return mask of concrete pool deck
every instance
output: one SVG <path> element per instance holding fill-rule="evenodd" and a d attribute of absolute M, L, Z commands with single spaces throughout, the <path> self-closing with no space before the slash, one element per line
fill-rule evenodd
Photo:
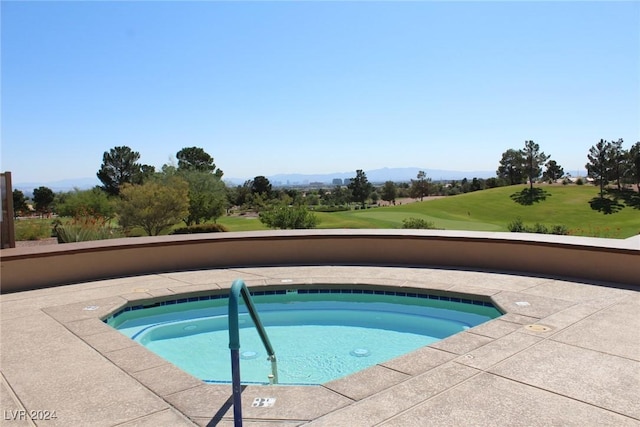
<path fill-rule="evenodd" d="M 387 267 L 319 266 L 228 268 L 132 276 L 0 295 L 1 425 L 14 426 L 42 425 L 125 426 L 233 425 L 230 385 L 204 384 L 106 326 L 100 318 L 131 301 L 228 289 L 234 279 L 243 278 L 251 290 L 265 286 L 301 287 L 310 285 L 363 284 L 388 287 L 408 287 L 489 297 L 507 314 L 480 326 L 350 376 L 316 387 L 274 386 L 247 386 L 242 393 L 245 426 L 314 426 L 507 425 L 511 426 L 586 425 L 639 426 L 640 416 L 640 292 L 611 284 L 456 269 Z M 252 407 L 255 398 L 276 398 L 272 407 Z"/>

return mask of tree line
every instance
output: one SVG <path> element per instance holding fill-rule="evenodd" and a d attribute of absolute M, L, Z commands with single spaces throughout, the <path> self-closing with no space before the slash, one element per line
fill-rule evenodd
<path fill-rule="evenodd" d="M 361 210 L 382 200 L 394 205 L 397 198 L 408 197 L 421 200 L 431 195 L 451 195 L 501 186 L 528 183 L 530 191 L 539 179 L 552 182 L 567 177 L 562 167 L 541 150 L 537 142 L 526 140 L 523 149 L 509 149 L 502 154 L 495 178 L 454 181 L 446 183 L 432 181 L 422 170 L 408 183 L 386 182 L 382 185 L 376 186 L 369 182 L 365 172 L 359 168 L 346 186 L 304 191 L 288 188 L 275 189 L 265 176 L 257 176 L 238 186 L 228 186 L 222 180 L 224 173 L 214 162 L 214 158 L 200 147 L 185 147 L 176 153 L 177 164 L 165 164 L 159 170 L 140 162 L 140 153 L 126 146 L 118 146 L 104 152 L 100 168 L 96 174 L 102 184 L 90 190 L 54 194 L 48 187 L 37 187 L 32 193 L 36 212 L 47 214 L 54 210 L 58 215 L 68 217 L 94 216 L 104 218 L 103 224 L 115 219 L 126 231 L 138 226 L 149 235 L 158 235 L 182 221 L 188 227 L 216 220 L 234 207 L 244 211 L 254 211 L 268 227 L 285 228 L 289 224 L 296 228 L 310 228 L 317 225 L 317 220 L 308 209 L 331 210 L 350 209 L 353 202 Z M 607 184 L 614 182 L 618 189 L 628 184 L 635 184 L 640 192 L 640 141 L 624 150 L 622 138 L 615 141 L 601 140 L 590 148 L 586 168 L 589 176 L 600 189 L 600 197 L 604 197 Z M 27 211 L 27 199 L 21 191 L 13 190 L 14 208 L 17 214 Z"/>
<path fill-rule="evenodd" d="M 609 183 L 614 182 L 620 191 L 625 184 L 634 184 L 640 192 L 640 141 L 635 143 L 628 149 L 623 149 L 623 139 L 609 141 L 602 139 L 589 149 L 587 156 L 588 161 L 585 165 L 587 176 L 600 186 L 600 194 L 603 196 L 605 188 Z M 552 182 L 566 177 L 564 170 L 557 162 L 541 151 L 538 144 L 530 140 L 525 142 L 524 149 L 509 149 L 503 153 L 496 173 L 498 178 L 506 180 L 510 186 L 528 182 L 533 189 L 533 182 L 539 179 Z"/>

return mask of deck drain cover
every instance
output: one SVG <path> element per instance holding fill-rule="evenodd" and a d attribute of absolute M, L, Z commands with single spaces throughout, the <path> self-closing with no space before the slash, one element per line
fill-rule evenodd
<path fill-rule="evenodd" d="M 275 403 L 276 399 L 277 398 L 255 398 L 252 404 L 252 407 L 273 407 Z"/>
<path fill-rule="evenodd" d="M 543 325 L 536 324 L 533 324 L 525 326 L 526 329 L 535 332 L 546 332 L 551 330 L 551 328 Z"/>

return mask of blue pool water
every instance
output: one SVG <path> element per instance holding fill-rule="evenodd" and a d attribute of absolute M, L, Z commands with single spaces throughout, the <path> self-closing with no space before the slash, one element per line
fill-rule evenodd
<path fill-rule="evenodd" d="M 279 384 L 321 384 L 391 359 L 492 319 L 502 314 L 489 304 L 476 301 L 454 302 L 417 294 L 388 295 L 337 293 L 309 294 L 283 290 L 279 295 L 254 296 L 253 300 L 277 355 Z M 227 310 L 228 298 L 167 304 L 138 310 L 125 311 L 108 319 L 108 323 L 157 354 L 189 373 L 207 382 L 231 382 L 231 376 Z M 266 352 L 250 317 L 242 304 L 240 308 L 241 377 L 243 383 L 267 383 L 271 368 Z"/>

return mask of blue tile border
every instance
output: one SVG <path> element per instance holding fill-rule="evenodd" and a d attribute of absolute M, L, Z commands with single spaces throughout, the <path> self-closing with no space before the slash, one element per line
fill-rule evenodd
<path fill-rule="evenodd" d="M 285 295 L 289 292 L 295 291 L 298 294 L 362 294 L 392 296 L 407 298 L 419 298 L 452 302 L 474 305 L 480 305 L 498 309 L 495 305 L 490 302 L 470 299 L 425 293 L 411 292 L 401 292 L 354 288 L 313 288 L 309 289 L 298 289 L 294 290 L 290 289 L 261 291 L 250 292 L 251 296 Z M 168 300 L 145 305 L 137 305 L 124 307 L 103 320 L 106 323 L 116 318 L 125 312 L 162 306 L 179 304 L 191 302 L 221 299 L 228 299 L 228 294 L 215 294 L 195 297 L 183 297 L 176 299 Z"/>

